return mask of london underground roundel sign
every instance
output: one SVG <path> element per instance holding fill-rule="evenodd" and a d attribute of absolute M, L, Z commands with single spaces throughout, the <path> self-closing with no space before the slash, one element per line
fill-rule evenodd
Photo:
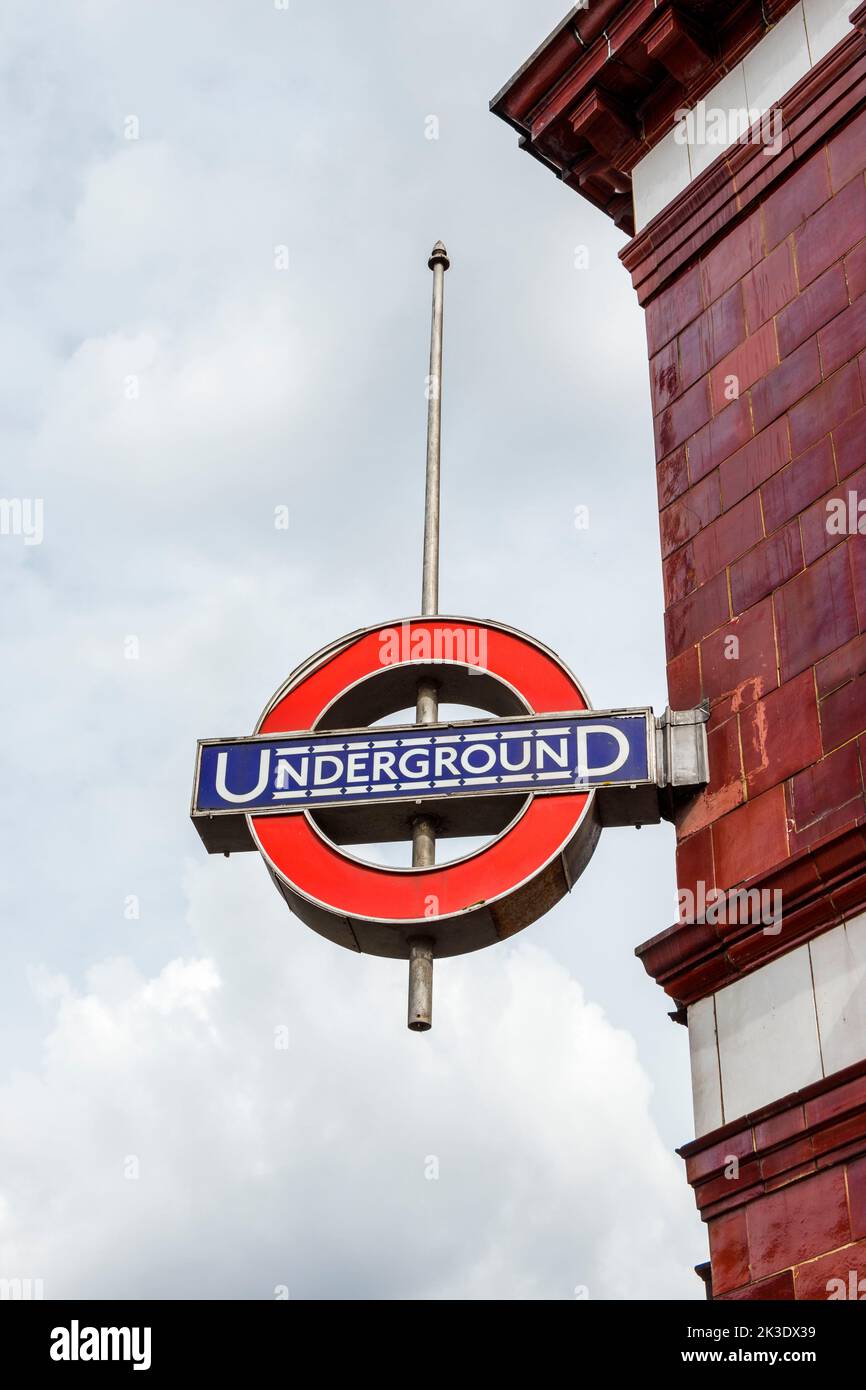
<path fill-rule="evenodd" d="M 258 849 L 289 908 L 314 930 L 351 950 L 406 959 L 421 936 L 440 958 L 471 951 L 509 937 L 544 914 L 570 889 L 590 859 L 602 826 L 653 822 L 668 811 L 672 787 L 698 785 L 707 778 L 703 710 L 655 718 L 649 708 L 593 712 L 581 685 L 557 656 L 535 639 L 497 622 L 439 616 L 411 618 L 356 631 L 322 649 L 297 668 L 269 701 L 251 736 L 199 741 L 191 816 L 210 853 Z M 484 843 L 445 863 L 401 867 L 367 862 L 356 847 L 411 838 L 421 817 L 437 838 L 484 837 Z M 458 705 L 485 712 L 462 720 L 392 722 L 396 714 L 414 707 L 420 689 L 434 691 L 437 705 Z"/>
<path fill-rule="evenodd" d="M 440 701 L 480 706 L 521 718 L 518 738 L 503 741 L 501 728 L 483 738 L 480 724 L 470 732 L 447 725 L 437 740 L 432 732 L 379 735 L 390 748 L 372 749 L 353 764 L 361 776 L 384 775 L 388 809 L 408 826 L 421 792 L 445 803 L 431 812 L 449 811 L 448 794 L 471 785 L 478 800 L 489 798 L 491 805 L 461 806 L 451 830 L 473 835 L 481 825 L 495 836 L 484 848 L 453 862 L 426 868 L 381 868 L 360 861 L 326 834 L 313 812 L 294 817 L 250 816 L 251 832 L 291 907 L 303 918 L 332 938 L 373 954 L 408 956 L 408 937 L 424 926 L 440 957 L 486 945 L 526 925 L 560 898 L 591 854 L 599 831 L 589 809 L 591 791 L 575 791 L 573 779 L 565 795 L 542 797 L 501 791 L 507 767 L 526 772 L 528 736 L 534 724 L 525 715 L 588 708 L 581 688 L 556 658 L 525 636 L 488 624 L 458 625 L 438 617 L 397 626 L 392 650 L 389 629 L 358 634 L 274 699 L 256 732 L 333 725 L 332 705 L 344 704 L 339 724 L 359 725 L 367 713 L 412 704 L 420 672 L 411 652 L 451 653 L 446 687 L 443 656 L 428 673 L 437 679 Z M 486 666 L 456 665 L 453 654 L 486 652 Z M 360 806 L 347 806 L 343 814 L 365 815 Z M 482 669 L 486 677 L 485 691 L 476 690 Z M 365 832 L 372 841 L 390 828 Z"/>

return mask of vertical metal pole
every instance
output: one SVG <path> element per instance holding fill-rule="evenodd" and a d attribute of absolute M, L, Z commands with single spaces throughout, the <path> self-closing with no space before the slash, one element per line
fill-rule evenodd
<path fill-rule="evenodd" d="M 410 944 L 410 972 L 409 977 L 408 1024 L 409 1030 L 421 1032 L 428 1031 L 432 1025 L 432 983 L 433 961 L 432 942 L 426 938 L 418 938 Z"/>
<path fill-rule="evenodd" d="M 427 263 L 433 274 L 433 286 L 429 367 L 424 537 L 422 576 L 422 616 L 434 616 L 438 610 L 440 503 L 440 461 L 444 274 L 450 263 L 444 243 L 436 241 Z M 432 1025 L 432 983 L 433 961 L 432 942 L 427 938 L 418 938 L 410 943 L 408 1027 L 414 1031 L 427 1031 Z M 429 817 L 419 816 L 412 823 L 412 867 L 431 867 L 435 862 L 435 827 Z M 419 724 L 435 723 L 438 717 L 438 691 L 434 681 L 421 680 L 417 689 L 416 719 Z"/>
<path fill-rule="evenodd" d="M 424 540 L 422 580 L 422 614 L 428 617 L 438 612 L 440 491 L 440 458 L 444 276 L 450 263 L 445 246 L 441 241 L 436 241 L 427 263 L 433 273 L 432 317 L 428 385 L 427 447 Z"/>
<path fill-rule="evenodd" d="M 431 867 L 435 862 L 435 830 L 432 822 L 428 817 L 420 816 L 412 822 L 413 838 L 412 867 Z M 423 680 L 418 683 L 417 692 L 416 719 L 419 725 L 436 723 L 438 715 L 438 695 L 437 686 L 432 682 Z"/>

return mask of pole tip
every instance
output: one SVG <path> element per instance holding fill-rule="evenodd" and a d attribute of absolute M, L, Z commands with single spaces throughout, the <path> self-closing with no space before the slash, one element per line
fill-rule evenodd
<path fill-rule="evenodd" d="M 450 267 L 450 262 L 445 245 L 441 240 L 437 240 L 428 259 L 428 266 L 432 270 L 437 263 L 441 263 L 446 271 Z"/>

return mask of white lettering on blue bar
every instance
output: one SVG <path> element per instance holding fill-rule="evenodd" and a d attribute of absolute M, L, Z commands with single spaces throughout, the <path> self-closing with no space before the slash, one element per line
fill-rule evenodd
<path fill-rule="evenodd" d="M 646 782 L 652 779 L 652 717 L 647 710 L 613 714 L 582 714 L 548 720 L 495 720 L 429 730 L 381 728 L 349 734 L 311 734 L 202 742 L 194 810 L 201 813 L 226 811 L 299 810 L 306 804 L 360 804 L 423 796 L 454 796 L 494 790 L 543 792 Z"/>

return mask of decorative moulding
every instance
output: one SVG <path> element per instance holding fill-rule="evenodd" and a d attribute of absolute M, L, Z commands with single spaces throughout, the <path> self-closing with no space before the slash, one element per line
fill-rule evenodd
<path fill-rule="evenodd" d="M 629 236 L 634 233 L 629 172 L 674 126 L 678 110 L 695 103 L 729 72 L 797 0 L 697 0 L 690 4 L 666 0 L 597 0 L 585 11 L 574 9 L 492 100 L 491 109 L 519 133 L 521 147 L 539 159 L 563 181 L 609 215 Z"/>

